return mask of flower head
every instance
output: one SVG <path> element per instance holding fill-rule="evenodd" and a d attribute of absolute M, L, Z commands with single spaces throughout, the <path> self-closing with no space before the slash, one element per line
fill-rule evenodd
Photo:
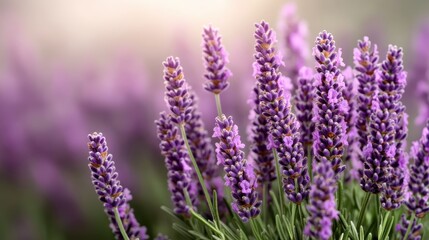
<path fill-rule="evenodd" d="M 258 193 L 256 192 L 257 182 L 253 173 L 253 169 L 249 167 L 247 162 L 244 158 L 244 152 L 240 149 L 244 148 L 244 144 L 241 143 L 240 136 L 238 133 L 238 127 L 233 122 L 232 117 L 226 118 L 223 114 L 221 117 L 217 117 L 213 137 L 217 137 L 219 141 L 216 145 L 216 150 L 218 161 L 223 164 L 226 173 L 225 177 L 226 185 L 230 187 L 233 199 L 232 208 L 240 217 L 245 222 L 259 215 L 261 202 L 258 198 Z"/>
<path fill-rule="evenodd" d="M 226 67 L 226 63 L 228 63 L 228 54 L 224 48 L 221 42 L 221 37 L 216 29 L 215 29 L 210 26 L 205 28 L 204 28 L 202 36 L 203 36 L 203 57 L 204 63 L 206 70 L 205 77 L 208 81 L 204 87 L 207 91 L 213 92 L 214 94 L 218 94 L 228 87 L 229 84 L 227 80 L 232 74 L 230 70 Z"/>
<path fill-rule="evenodd" d="M 180 135 L 178 128 L 173 122 L 172 117 L 164 112 L 160 114 L 160 119 L 156 121 L 158 136 L 161 142 L 160 145 L 161 152 L 165 159 L 165 163 L 168 173 L 168 184 L 171 195 L 171 199 L 174 205 L 174 209 L 175 213 L 184 215 L 185 216 L 190 216 L 189 209 L 196 205 L 197 198 L 195 195 L 196 191 L 192 187 L 192 169 L 190 166 L 190 160 L 183 140 Z M 186 191 L 189 195 L 193 206 L 188 206 L 186 199 Z"/>
<path fill-rule="evenodd" d="M 88 135 L 89 141 L 88 145 L 89 151 L 88 164 L 91 174 L 92 182 L 98 195 L 100 200 L 103 204 L 105 211 L 109 218 L 110 222 L 110 226 L 117 239 L 123 239 L 117 222 L 115 218 L 114 208 L 117 209 L 127 235 L 132 239 L 148 239 L 146 233 L 146 229 L 144 226 L 140 226 L 134 215 L 133 210 L 128 203 L 132 198 L 129 190 L 123 187 L 118 179 L 118 173 L 116 170 L 112 155 L 108 153 L 108 149 L 106 140 L 102 133 L 95 133 Z"/>

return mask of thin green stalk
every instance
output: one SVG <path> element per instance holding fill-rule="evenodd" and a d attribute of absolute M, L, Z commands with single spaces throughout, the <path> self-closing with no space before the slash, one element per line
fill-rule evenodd
<path fill-rule="evenodd" d="M 343 191 L 344 187 L 343 185 L 343 181 L 339 180 L 341 181 L 338 181 L 338 190 L 337 195 L 338 209 L 341 213 L 342 210 L 343 198 Z"/>
<path fill-rule="evenodd" d="M 190 147 L 187 137 L 185 129 L 184 124 L 180 124 L 179 126 L 181 131 L 181 134 L 186 146 L 190 158 L 198 178 L 200 184 L 204 193 L 206 200 L 212 216 L 215 221 L 215 223 L 216 227 L 220 227 L 220 223 L 218 222 L 217 221 L 216 215 L 214 212 L 213 204 L 211 200 L 211 198 L 206 187 L 205 182 L 200 171 Z"/>
<path fill-rule="evenodd" d="M 221 105 L 220 94 L 215 94 L 215 99 L 217 110 L 218 115 L 220 118 L 223 114 Z"/>
<path fill-rule="evenodd" d="M 197 213 L 192 209 L 190 211 L 192 215 L 193 216 L 198 220 L 200 221 L 215 232 L 221 236 L 221 239 L 225 239 L 225 238 L 224 234 L 220 231 L 219 232 L 218 228 L 209 223 L 206 219 L 199 214 Z"/>
<path fill-rule="evenodd" d="M 278 184 L 279 198 L 281 214 L 282 216 L 284 213 L 284 201 L 285 203 L 284 195 L 282 187 L 282 176 L 279 163 L 279 158 L 276 149 L 272 149 L 275 161 L 276 169 L 277 180 Z"/>
<path fill-rule="evenodd" d="M 257 240 L 262 240 L 262 238 L 259 231 L 255 221 L 255 219 L 251 218 L 250 221 L 251 228 L 254 235 Z"/>
<path fill-rule="evenodd" d="M 412 212 L 411 218 L 409 222 L 409 223 L 405 236 L 404 234 L 404 239 L 408 239 L 409 234 L 410 234 L 413 223 L 415 218 L 415 214 L 413 213 Z"/>
<path fill-rule="evenodd" d="M 268 213 L 268 183 L 265 182 L 263 185 L 263 189 L 262 193 L 263 203 L 262 202 L 263 206 L 262 206 L 263 208 L 262 213 L 264 221 L 265 222 L 267 221 Z"/>
<path fill-rule="evenodd" d="M 365 215 L 366 209 L 368 205 L 370 198 L 372 194 L 370 192 L 366 192 L 364 197 L 363 200 L 360 211 L 358 221 L 356 226 L 358 229 L 362 225 L 363 219 Z"/>
<path fill-rule="evenodd" d="M 118 208 L 116 207 L 112 210 L 114 210 L 115 219 L 117 224 L 118 224 L 119 229 L 124 240 L 129 240 L 129 238 L 125 230 L 121 219 L 119 215 Z"/>
<path fill-rule="evenodd" d="M 307 157 L 308 171 L 310 178 L 310 182 L 314 181 L 313 180 L 313 171 L 312 167 L 313 168 L 312 164 L 313 162 L 312 155 L 311 150 L 312 152 L 312 146 L 310 145 L 308 146 L 307 147 Z"/>
<path fill-rule="evenodd" d="M 375 197 L 376 205 L 375 203 L 376 209 L 376 214 L 377 212 L 376 217 L 377 225 L 375 226 L 379 226 L 381 222 L 381 213 L 382 215 L 381 211 L 382 209 L 380 205 L 380 201 L 378 195 L 379 194 L 375 195 Z"/>

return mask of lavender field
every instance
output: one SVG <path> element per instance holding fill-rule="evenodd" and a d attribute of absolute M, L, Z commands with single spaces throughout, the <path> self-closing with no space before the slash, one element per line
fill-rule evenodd
<path fill-rule="evenodd" d="M 429 239 L 429 157 L 429 2 L 422 0 L 408 2 L 396 0 L 369 1 L 226 1 L 169 0 L 81 1 L 0 1 L 0 239 L 258 239 Z"/>

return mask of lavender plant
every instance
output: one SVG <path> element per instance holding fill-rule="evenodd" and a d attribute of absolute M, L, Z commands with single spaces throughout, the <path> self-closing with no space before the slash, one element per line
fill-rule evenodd
<path fill-rule="evenodd" d="M 203 57 L 206 82 L 203 88 L 214 94 L 218 115 L 214 121 L 215 151 L 198 110 L 197 97 L 188 84 L 178 58 L 168 57 L 164 64 L 165 100 L 169 111 L 163 112 L 156 123 L 161 150 L 168 173 L 168 184 L 174 209 L 161 208 L 175 218 L 174 228 L 182 239 L 253 239 L 260 240 L 343 239 L 347 240 L 374 239 L 423 239 L 423 219 L 429 210 L 429 123 L 423 131 L 422 138 L 412 146 L 410 165 L 405 146 L 407 131 L 407 116 L 401 99 L 406 83 L 406 74 L 403 69 L 401 48 L 390 46 L 384 61 L 379 65 L 377 47 L 371 48 L 371 43 L 366 36 L 354 51 L 355 72 L 349 67 L 343 70 L 343 59 L 332 34 L 322 30 L 316 38 L 313 54 L 315 61 L 315 73 L 306 65 L 299 70 L 296 94 L 293 98 L 284 84 L 288 81 L 279 70 L 284 63 L 276 48 L 276 35 L 267 22 L 263 21 L 255 25 L 254 76 L 256 80 L 251 97 L 249 152 L 247 160 L 244 146 L 233 118 L 222 113 L 220 94 L 233 82 L 228 82 L 231 72 L 225 67 L 228 60 L 218 31 L 211 27 L 205 28 L 203 34 Z M 146 239 L 145 229 L 139 226 L 128 203 L 130 197 L 118 181 L 111 155 L 108 155 L 104 137 L 94 133 L 90 138 L 90 166 L 94 184 L 107 212 L 117 239 L 128 237 Z M 225 170 L 223 181 L 219 177 L 220 165 Z M 360 164 L 350 163 L 355 156 Z M 228 187 L 223 195 L 223 185 Z M 157 239 L 165 239 L 161 234 Z"/>

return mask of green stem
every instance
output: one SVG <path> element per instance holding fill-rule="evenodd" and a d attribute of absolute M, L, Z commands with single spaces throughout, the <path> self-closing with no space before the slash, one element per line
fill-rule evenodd
<path fill-rule="evenodd" d="M 114 210 L 115 219 L 117 224 L 118 224 L 119 229 L 124 240 L 129 240 L 129 238 L 125 230 L 121 219 L 119 214 L 118 209 L 116 206 L 113 210 Z"/>
<path fill-rule="evenodd" d="M 312 155 L 311 150 L 312 152 L 312 146 L 310 145 L 311 146 L 307 146 L 307 157 L 308 171 L 310 178 L 310 184 L 313 180 L 313 168 L 312 164 L 313 162 Z"/>
<path fill-rule="evenodd" d="M 369 202 L 370 196 L 371 198 L 371 194 L 370 192 L 366 192 L 365 196 L 364 196 L 360 211 L 358 221 L 356 227 L 359 229 L 362 224 L 364 216 L 365 216 L 365 212 Z"/>
<path fill-rule="evenodd" d="M 415 218 L 415 214 L 413 213 L 412 212 L 411 218 L 409 222 L 409 223 L 405 236 L 404 234 L 404 239 L 408 239 L 409 234 L 410 234 L 413 223 Z"/>
<path fill-rule="evenodd" d="M 211 213 L 213 219 L 215 219 L 215 223 L 216 227 L 217 227 L 221 226 L 219 222 L 217 222 L 216 214 L 214 213 L 213 204 L 211 200 L 211 198 L 206 187 L 205 182 L 200 171 L 190 147 L 187 137 L 185 129 L 184 124 L 180 124 L 179 126 L 180 128 L 181 134 L 186 146 L 190 158 L 198 178 L 200 184 L 204 193 L 207 203 Z"/>
<path fill-rule="evenodd" d="M 260 234 L 256 224 L 255 219 L 251 218 L 250 221 L 251 228 L 254 235 L 257 240 L 262 240 L 262 238 Z"/>
<path fill-rule="evenodd" d="M 262 213 L 264 221 L 265 222 L 267 221 L 268 213 L 268 183 L 265 182 L 263 185 L 262 198 L 263 196 L 263 213 Z"/>
<path fill-rule="evenodd" d="M 276 149 L 272 149 L 275 161 L 276 169 L 277 180 L 278 184 L 279 198 L 281 215 L 285 214 L 284 213 L 284 201 L 285 203 L 284 195 L 282 187 L 282 178 L 281 169 L 280 169 L 278 153 L 277 153 Z"/>
<path fill-rule="evenodd" d="M 223 114 L 221 105 L 220 94 L 215 94 L 215 99 L 217 110 L 218 115 L 220 118 Z"/>
<path fill-rule="evenodd" d="M 192 215 L 193 216 L 198 220 L 200 221 L 215 232 L 221 236 L 221 239 L 225 239 L 225 238 L 224 234 L 211 224 L 204 218 L 199 214 L 197 213 L 192 209 L 190 211 Z"/>

